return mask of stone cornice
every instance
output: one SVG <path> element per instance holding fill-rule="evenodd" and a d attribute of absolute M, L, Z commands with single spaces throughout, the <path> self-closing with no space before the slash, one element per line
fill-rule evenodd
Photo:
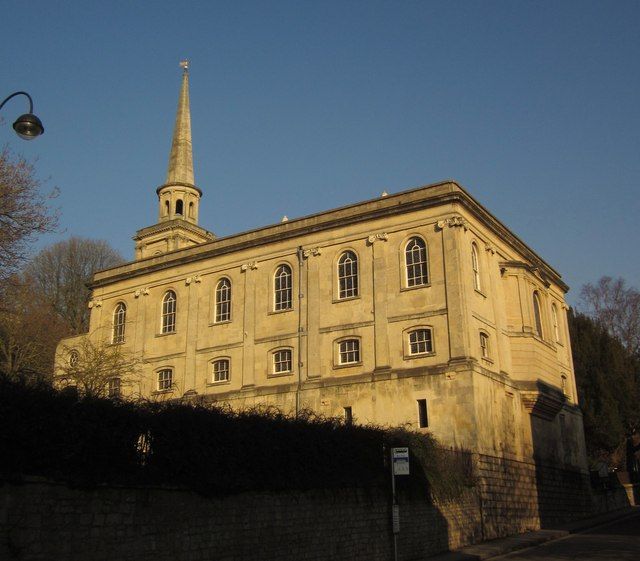
<path fill-rule="evenodd" d="M 539 381 L 517 381 L 516 386 L 520 393 L 523 404 L 528 412 L 533 415 L 548 420 L 552 420 L 562 409 L 567 400 L 560 390 L 538 380 Z"/>
<path fill-rule="evenodd" d="M 159 196 L 161 192 L 166 189 L 171 189 L 172 187 L 183 188 L 188 188 L 194 190 L 202 197 L 203 194 L 200 188 L 199 188 L 193 184 L 189 183 L 181 182 L 173 182 L 160 185 L 156 190 L 157 195 Z"/>
<path fill-rule="evenodd" d="M 449 204 L 458 204 L 472 214 L 488 228 L 539 268 L 565 291 L 569 288 L 561 281 L 560 275 L 459 185 L 452 181 L 445 181 L 315 214 L 222 238 L 195 246 L 144 259 L 97 273 L 89 286 L 94 288 L 139 275 L 238 251 L 299 237 L 303 235 L 325 231 L 367 221 Z M 146 234 L 149 229 L 142 229 L 137 234 Z M 161 227 L 163 223 L 150 227 Z"/>
<path fill-rule="evenodd" d="M 522 269 L 527 271 L 539 280 L 544 286 L 548 288 L 553 280 L 554 280 L 542 267 L 519 261 L 515 261 L 506 261 L 500 262 L 501 273 L 507 272 L 510 269 Z M 563 283 L 557 283 L 566 291 L 569 288 Z"/>
<path fill-rule="evenodd" d="M 182 219 L 172 219 L 155 224 L 137 231 L 136 235 L 133 238 L 134 241 L 138 241 L 155 234 L 165 232 L 176 230 L 185 230 L 201 236 L 206 239 L 214 241 L 216 235 L 205 229 Z"/>

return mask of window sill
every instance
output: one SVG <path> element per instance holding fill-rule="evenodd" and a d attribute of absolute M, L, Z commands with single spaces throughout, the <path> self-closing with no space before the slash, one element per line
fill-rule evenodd
<path fill-rule="evenodd" d="M 428 283 L 411 286 L 403 286 L 400 288 L 400 292 L 403 292 L 417 290 L 425 288 L 429 288 L 431 287 L 431 283 L 430 282 Z"/>
<path fill-rule="evenodd" d="M 487 297 L 487 295 L 482 291 L 476 288 L 474 288 L 474 291 L 481 296 L 486 299 Z"/>
<path fill-rule="evenodd" d="M 210 327 L 215 326 L 223 325 L 232 323 L 232 321 L 230 318 L 229 320 L 219 321 L 210 322 L 209 325 Z"/>
<path fill-rule="evenodd" d="M 154 336 L 157 337 L 164 337 L 174 335 L 178 332 L 174 331 L 171 331 L 171 332 L 162 333 L 158 333 Z"/>
<path fill-rule="evenodd" d="M 160 395 L 169 394 L 173 392 L 173 388 L 169 389 L 159 390 L 154 390 L 151 395 L 156 396 L 156 395 Z"/>
<path fill-rule="evenodd" d="M 358 362 L 349 363 L 343 364 L 335 364 L 333 365 L 333 369 L 340 369 L 363 366 L 362 365 L 362 360 Z"/>
<path fill-rule="evenodd" d="M 279 310 L 272 310 L 268 312 L 268 315 L 275 315 L 282 314 L 295 311 L 293 307 L 291 308 Z"/>
<path fill-rule="evenodd" d="M 230 385 L 230 380 L 220 380 L 222 381 L 207 382 L 207 387 L 218 386 Z"/>
<path fill-rule="evenodd" d="M 489 357 L 481 357 L 481 360 L 489 364 L 494 364 L 494 360 Z"/>
<path fill-rule="evenodd" d="M 436 355 L 435 351 L 431 351 L 433 352 L 422 353 L 410 354 L 405 354 L 403 357 L 404 360 L 411 360 L 425 358 L 432 357 Z"/>
<path fill-rule="evenodd" d="M 356 295 L 358 296 L 354 296 L 342 298 L 334 298 L 332 301 L 333 304 L 352 301 L 361 299 L 361 295 Z"/>
<path fill-rule="evenodd" d="M 294 371 L 285 371 L 287 372 L 272 373 L 268 373 L 267 376 L 268 379 L 273 378 L 287 377 L 292 375 Z"/>
<path fill-rule="evenodd" d="M 109 346 L 117 346 L 124 345 L 125 343 L 124 339 L 123 341 L 113 342 L 109 343 Z"/>

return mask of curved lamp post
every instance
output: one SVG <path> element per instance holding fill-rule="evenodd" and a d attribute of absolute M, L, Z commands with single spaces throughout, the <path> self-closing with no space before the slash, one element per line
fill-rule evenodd
<path fill-rule="evenodd" d="M 31 140 L 44 133 L 44 128 L 39 118 L 32 113 L 33 109 L 33 102 L 31 97 L 27 92 L 19 91 L 10 95 L 0 103 L 0 109 L 12 98 L 18 95 L 25 95 L 29 101 L 29 112 L 20 116 L 13 124 L 13 128 L 20 137 L 26 140 Z"/>

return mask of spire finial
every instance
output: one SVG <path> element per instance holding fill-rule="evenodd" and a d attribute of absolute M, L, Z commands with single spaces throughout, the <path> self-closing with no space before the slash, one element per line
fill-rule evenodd
<path fill-rule="evenodd" d="M 183 59 L 185 60 L 180 61 L 180 67 L 183 68 L 185 74 L 187 74 L 188 73 L 189 65 L 190 64 L 188 59 Z"/>

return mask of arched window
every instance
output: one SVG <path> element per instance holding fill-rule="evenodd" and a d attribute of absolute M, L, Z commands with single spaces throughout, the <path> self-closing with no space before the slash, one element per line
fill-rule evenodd
<path fill-rule="evenodd" d="M 221 322 L 230 321 L 231 317 L 231 283 L 229 279 L 223 278 L 217 283 L 215 294 L 215 322 Z"/>
<path fill-rule="evenodd" d="M 412 355 L 426 354 L 433 353 L 433 341 L 432 330 L 427 328 L 422 328 L 420 329 L 416 329 L 408 332 L 408 344 L 409 354 Z"/>
<path fill-rule="evenodd" d="M 194 216 L 194 204 L 195 203 L 191 202 L 189 204 L 189 211 L 188 216 L 191 218 L 195 217 Z"/>
<path fill-rule="evenodd" d="M 359 339 L 347 339 L 339 342 L 338 349 L 338 361 L 340 365 L 351 364 L 355 364 L 360 362 L 360 343 Z"/>
<path fill-rule="evenodd" d="M 69 353 L 68 362 L 68 363 L 71 368 L 75 368 L 78 366 L 79 360 L 79 355 L 78 351 L 74 350 L 73 350 Z"/>
<path fill-rule="evenodd" d="M 479 336 L 480 342 L 481 354 L 482 358 L 490 358 L 489 337 L 485 332 L 480 332 Z"/>
<path fill-rule="evenodd" d="M 170 211 L 170 204 L 168 200 L 165 200 L 164 207 L 164 216 L 168 216 Z"/>
<path fill-rule="evenodd" d="M 559 323 L 558 313 L 556 304 L 554 303 L 551 308 L 552 312 L 552 316 L 554 335 L 555 341 L 559 343 L 561 342 L 560 336 Z"/>
<path fill-rule="evenodd" d="M 562 376 L 561 374 L 561 387 L 563 395 L 567 396 L 569 395 L 568 391 L 567 380 L 567 376 L 563 374 Z"/>
<path fill-rule="evenodd" d="M 405 247 L 406 282 L 408 287 L 425 285 L 429 283 L 428 275 L 427 256 L 426 243 L 420 237 L 413 237 L 408 242 Z"/>
<path fill-rule="evenodd" d="M 157 376 L 157 391 L 166 391 L 171 389 L 173 385 L 173 370 L 170 368 L 166 368 L 158 371 Z"/>
<path fill-rule="evenodd" d="M 126 307 L 124 303 L 120 302 L 115 307 L 113 316 L 113 320 L 112 343 L 120 343 L 124 342 L 125 338 Z"/>
<path fill-rule="evenodd" d="M 538 336 L 542 338 L 543 334 L 541 314 L 541 310 L 539 296 L 538 292 L 534 290 L 533 297 L 533 308 L 535 327 L 535 331 Z"/>
<path fill-rule="evenodd" d="M 163 298 L 162 305 L 161 328 L 161 333 L 173 333 L 176 329 L 176 296 L 175 292 L 171 291 L 166 292 Z"/>
<path fill-rule="evenodd" d="M 273 360 L 273 368 L 272 372 L 275 374 L 280 374 L 292 372 L 292 353 L 291 349 L 280 349 L 273 352 L 272 356 Z"/>
<path fill-rule="evenodd" d="M 474 289 L 480 291 L 481 289 L 480 269 L 479 265 L 478 250 L 476 244 L 472 242 L 471 249 L 472 266 L 473 274 L 473 281 Z"/>
<path fill-rule="evenodd" d="M 356 254 L 352 251 L 346 251 L 340 255 L 338 262 L 339 299 L 343 299 L 358 296 L 358 259 Z"/>
<path fill-rule="evenodd" d="M 183 206 L 184 204 L 181 198 L 176 201 L 175 208 L 175 214 L 178 215 L 183 215 Z"/>
<path fill-rule="evenodd" d="M 226 359 L 219 359 L 214 361 L 212 367 L 212 381 L 213 383 L 229 381 L 230 375 L 230 360 L 225 358 Z"/>
<path fill-rule="evenodd" d="M 292 274 L 291 269 L 288 265 L 284 264 L 278 267 L 274 276 L 274 311 L 280 311 L 292 309 Z"/>

